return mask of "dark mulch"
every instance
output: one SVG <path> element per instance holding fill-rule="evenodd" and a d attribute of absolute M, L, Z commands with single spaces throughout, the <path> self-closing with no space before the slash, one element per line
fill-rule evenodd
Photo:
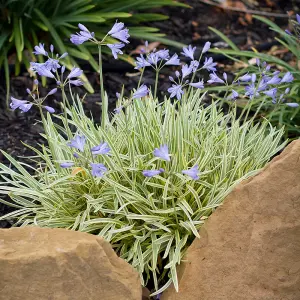
<path fill-rule="evenodd" d="M 219 37 L 207 28 L 210 26 L 215 27 L 224 33 L 243 49 L 254 47 L 261 50 L 268 50 L 274 43 L 275 33 L 269 30 L 267 26 L 253 19 L 252 21 L 244 14 L 221 9 L 206 5 L 197 0 L 182 1 L 190 5 L 193 9 L 173 7 L 169 7 L 155 10 L 152 12 L 161 12 L 170 16 L 169 20 L 150 25 L 160 28 L 170 38 L 186 44 L 192 44 L 201 48 L 206 41 L 212 41 L 214 46 L 226 47 Z M 22 144 L 35 145 L 42 142 L 40 135 L 42 128 L 39 122 L 38 112 L 33 110 L 26 114 L 21 114 L 17 112 L 4 112 L 5 102 L 5 87 L 4 76 L 0 76 L 0 108 L 2 112 L 0 119 L 0 148 L 15 157 L 33 155 L 32 151 Z M 123 83 L 127 92 L 136 86 L 140 76 L 133 67 L 121 61 L 109 58 L 104 61 L 104 77 L 105 87 L 110 99 L 110 110 L 114 107 L 116 98 L 115 93 L 121 89 Z M 101 111 L 99 103 L 100 96 L 98 87 L 99 81 L 97 73 L 90 69 L 88 65 L 83 64 L 82 67 L 96 91 L 91 95 L 87 95 L 85 105 L 87 111 L 91 111 L 96 121 L 100 118 Z M 27 99 L 26 88 L 32 86 L 32 79 L 25 70 L 20 76 L 11 78 L 11 95 L 19 99 Z M 296 1 L 273 1 L 261 0 L 255 9 L 283 13 L 294 8 Z M 161 91 L 166 91 L 170 84 L 167 73 L 162 73 L 159 82 Z M 143 81 L 148 85 L 154 84 L 154 74 L 150 71 L 146 71 Z M 132 41 L 127 49 L 132 50 L 146 41 Z M 277 23 L 283 28 L 287 27 L 288 19 L 276 19 Z M 51 101 L 54 106 L 59 107 L 60 96 L 56 95 Z M 0 216 L 9 211 L 7 207 L 0 204 Z M 42 88 L 41 94 L 46 94 L 53 85 L 49 82 L 48 88 Z M 5 221 L 0 221 L 0 228 L 11 226 Z M 0 159 L 2 163 L 8 164 L 7 159 L 0 153 Z M 215 56 L 218 62 L 223 62 L 224 57 Z M 180 50 L 169 47 L 171 52 L 180 52 Z M 78 89 L 79 94 L 83 95 L 85 91 Z"/>

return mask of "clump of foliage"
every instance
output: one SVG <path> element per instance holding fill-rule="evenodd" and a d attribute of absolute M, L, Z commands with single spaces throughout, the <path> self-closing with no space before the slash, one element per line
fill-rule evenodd
<path fill-rule="evenodd" d="M 299 45 L 300 39 L 300 15 L 297 15 L 296 21 L 290 20 L 291 25 L 293 29 L 292 32 L 288 30 L 284 31 L 275 23 L 263 17 L 257 16 L 254 17 L 270 26 L 270 29 L 278 33 L 281 37 L 276 39 L 279 43 L 288 49 L 293 56 L 294 63 L 290 64 L 281 59 L 269 54 L 240 50 L 236 45 L 220 32 L 213 28 L 209 28 L 220 36 L 232 49 L 213 49 L 212 52 L 221 53 L 227 56 L 228 58 L 243 64 L 248 64 L 248 66 L 239 73 L 251 72 L 252 73 L 261 74 L 261 64 L 255 65 L 251 64 L 254 57 L 266 62 L 273 67 L 277 66 L 288 71 L 295 80 L 288 80 L 279 88 L 273 89 L 272 102 L 266 102 L 261 109 L 260 116 L 266 118 L 274 125 L 285 128 L 285 138 L 295 139 L 299 137 L 300 133 L 300 106 L 300 91 L 299 87 L 300 79 L 300 74 L 299 70 L 300 66 L 300 49 Z M 282 104 L 282 100 L 287 97 L 294 103 L 293 105 L 296 109 L 292 110 Z M 286 89 L 289 89 L 289 95 L 285 97 L 280 97 L 280 92 Z M 258 99 L 250 109 L 255 112 L 260 103 Z M 244 107 L 243 103 L 238 101 L 238 106 Z"/>
<path fill-rule="evenodd" d="M 54 46 L 47 52 L 42 44 L 35 47 L 35 53 L 47 59 L 45 63 L 32 63 L 31 67 L 37 74 L 56 81 L 57 87 L 49 92 L 45 98 L 39 98 L 39 81 L 35 82 L 34 90 L 28 90 L 31 101 L 12 98 L 11 108 L 26 112 L 34 107 L 39 108 L 44 129 L 45 144 L 38 148 L 27 146 L 35 151 L 38 165 L 33 176 L 25 169 L 32 167 L 16 160 L 7 153 L 3 152 L 14 168 L 0 164 L 0 173 L 3 180 L 0 185 L 0 194 L 9 196 L 11 201 L 0 199 L 3 203 L 16 207 L 15 211 L 3 217 L 16 219 L 15 225 L 28 226 L 57 227 L 83 231 L 102 236 L 108 241 L 119 255 L 133 265 L 139 272 L 144 286 L 151 279 L 155 287 L 153 295 L 158 294 L 172 284 L 178 289 L 176 267 L 180 262 L 188 246 L 195 237 L 199 238 L 198 231 L 205 220 L 223 200 L 234 185 L 262 168 L 268 160 L 285 146 L 286 142 L 282 143 L 283 129 L 276 130 L 266 119 L 261 123 L 254 124 L 255 115 L 249 118 L 249 112 L 254 101 L 260 99 L 261 105 L 272 98 L 271 89 L 291 80 L 290 74 L 268 74 L 268 65 L 264 64 L 260 75 L 248 74 L 239 77 L 235 82 L 229 83 L 226 72 L 221 77 L 216 74 L 216 63 L 210 58 L 201 59 L 210 50 L 210 42 L 206 43 L 199 58 L 195 59 L 195 46 L 184 47 L 182 54 L 192 60 L 169 78 L 172 84 L 168 91 L 170 95 L 160 102 L 157 98 L 159 72 L 163 67 L 180 65 L 179 55 L 175 54 L 171 56 L 167 50 L 148 51 L 146 42 L 144 53 L 137 58 L 136 67 L 142 73 L 137 89 L 131 92 L 129 98 L 119 93 L 117 107 L 110 117 L 108 110 L 108 100 L 102 80 L 101 55 L 103 49 L 110 49 L 117 59 L 129 38 L 128 30 L 121 22 L 116 22 L 104 38 L 99 38 L 84 25 L 79 24 L 79 33 L 71 35 L 71 41 L 78 46 L 89 41 L 97 46 L 99 53 L 99 68 L 102 105 L 101 125 L 97 125 L 91 118 L 85 115 L 81 98 L 72 94 L 72 85 L 83 85 L 79 77 L 83 71 L 75 67 L 68 73 L 62 63 L 68 54 L 54 55 Z M 203 80 L 194 83 L 195 75 L 200 69 L 210 72 L 209 84 L 220 84 L 226 88 L 226 94 L 222 98 L 215 96 L 210 104 L 203 105 L 206 94 Z M 43 104 L 48 95 L 57 93 L 60 88 L 63 98 L 63 114 L 55 114 L 54 108 Z M 142 76 L 146 67 L 152 67 L 156 72 L 156 81 L 152 91 L 143 82 Z M 241 115 L 237 114 L 236 100 L 239 96 L 249 100 Z M 231 106 L 227 113 L 222 112 L 222 102 L 230 99 Z M 71 99 L 66 99 L 65 88 L 70 88 Z M 244 86 L 243 94 L 235 91 L 236 87 Z M 110 37 L 114 37 L 118 42 L 111 44 Z M 279 105 L 294 106 L 283 102 Z M 262 83 L 265 93 L 262 98 Z"/>

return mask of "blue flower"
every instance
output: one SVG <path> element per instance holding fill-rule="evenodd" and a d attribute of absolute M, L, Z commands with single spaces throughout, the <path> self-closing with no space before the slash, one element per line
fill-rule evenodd
<path fill-rule="evenodd" d="M 36 55 L 41 55 L 48 56 L 48 54 L 45 50 L 44 48 L 44 44 L 40 43 L 39 44 L 39 45 L 34 47 L 35 51 L 32 53 Z"/>
<path fill-rule="evenodd" d="M 124 23 L 120 22 L 115 21 L 117 22 L 113 25 L 112 29 L 107 33 L 110 35 L 114 34 L 120 31 L 124 28 Z"/>
<path fill-rule="evenodd" d="M 83 72 L 80 68 L 76 67 L 73 67 L 73 68 L 67 77 L 68 79 L 81 76 Z"/>
<path fill-rule="evenodd" d="M 13 97 L 11 97 L 12 102 L 10 104 L 11 109 L 14 110 L 18 108 L 22 110 L 23 112 L 24 110 L 24 106 L 25 106 L 25 110 L 26 110 L 26 106 L 25 105 L 29 103 L 28 102 L 27 100 L 19 100 Z"/>
<path fill-rule="evenodd" d="M 151 66 L 151 63 L 146 60 L 143 56 L 144 55 L 139 55 L 141 56 L 136 58 L 138 59 L 135 61 L 136 66 L 135 69 L 139 69 L 143 68 L 147 66 Z"/>
<path fill-rule="evenodd" d="M 94 33 L 92 33 L 87 36 L 88 35 L 84 35 L 77 33 L 74 35 L 75 34 L 71 34 L 71 36 L 70 40 L 73 44 L 78 45 L 82 44 L 92 38 Z"/>
<path fill-rule="evenodd" d="M 217 70 L 215 67 L 217 64 L 218 63 L 214 63 L 212 57 L 208 58 L 206 56 L 203 67 L 202 68 L 207 70 L 209 71 L 213 71 L 213 72 Z"/>
<path fill-rule="evenodd" d="M 121 23 L 116 22 L 112 28 L 108 33 L 108 34 L 117 39 L 125 43 L 129 43 L 129 41 L 127 39 L 131 36 L 128 34 L 128 30 L 127 28 L 123 29 L 124 27 L 124 23 L 119 22 Z"/>
<path fill-rule="evenodd" d="M 169 57 L 169 50 L 165 49 L 161 50 L 160 50 L 154 53 L 159 57 L 159 58 L 163 60 L 167 60 Z"/>
<path fill-rule="evenodd" d="M 75 148 L 82 152 L 84 151 L 84 147 L 86 142 L 85 136 L 76 135 L 71 141 L 67 145 L 72 148 Z"/>
<path fill-rule="evenodd" d="M 297 103 L 285 103 L 286 105 L 290 107 L 295 108 L 299 107 L 299 104 Z"/>
<path fill-rule="evenodd" d="M 206 42 L 202 50 L 202 53 L 206 53 L 210 48 L 211 44 L 211 42 Z"/>
<path fill-rule="evenodd" d="M 199 66 L 199 62 L 195 60 L 193 60 L 192 62 L 191 60 L 190 67 L 194 73 L 196 72 Z"/>
<path fill-rule="evenodd" d="M 45 109 L 50 113 L 54 113 L 55 111 L 55 109 L 49 106 L 44 106 Z"/>
<path fill-rule="evenodd" d="M 120 107 L 114 109 L 114 113 L 117 114 L 118 114 L 122 111 L 123 107 L 124 106 L 120 106 Z"/>
<path fill-rule="evenodd" d="M 122 43 L 117 43 L 115 44 L 107 44 L 107 46 L 111 49 L 112 53 L 112 54 L 116 60 L 117 58 L 118 60 L 118 54 L 123 54 L 123 51 L 122 53 L 121 48 L 122 48 L 126 45 Z"/>
<path fill-rule="evenodd" d="M 182 78 L 184 78 L 192 73 L 193 70 L 191 66 L 189 66 L 186 64 L 182 66 Z"/>
<path fill-rule="evenodd" d="M 164 64 L 167 65 L 180 65 L 180 59 L 179 61 L 178 56 L 176 53 Z"/>
<path fill-rule="evenodd" d="M 28 104 L 24 104 L 20 106 L 19 105 L 19 109 L 23 112 L 28 112 L 31 108 L 33 105 L 32 103 L 26 103 Z"/>
<path fill-rule="evenodd" d="M 91 151 L 93 155 L 104 155 L 109 153 L 111 149 L 110 148 L 106 142 L 102 142 L 104 143 L 101 143 L 97 146 L 91 148 Z"/>
<path fill-rule="evenodd" d="M 202 80 L 196 83 L 190 83 L 189 85 L 191 86 L 199 89 L 203 89 L 204 87 L 204 83 L 203 78 Z"/>
<path fill-rule="evenodd" d="M 158 170 L 145 170 L 142 172 L 145 177 L 152 177 L 158 175 L 163 172 L 165 171 L 163 170 L 165 169 L 161 168 Z"/>
<path fill-rule="evenodd" d="M 47 67 L 44 63 L 40 63 L 33 62 L 29 63 L 31 64 L 31 69 L 36 72 L 41 76 L 43 76 L 51 78 L 55 78 L 55 77 Z"/>
<path fill-rule="evenodd" d="M 263 77 L 259 83 L 258 88 L 257 86 L 257 91 L 260 92 L 266 90 L 268 87 L 268 83 L 270 79 L 271 81 L 271 78 L 267 76 L 263 76 Z"/>
<path fill-rule="evenodd" d="M 49 71 L 56 72 L 56 71 L 59 67 L 60 69 L 61 67 L 58 60 L 50 58 L 44 63 L 44 65 Z"/>
<path fill-rule="evenodd" d="M 274 76 L 268 81 L 267 82 L 268 85 L 275 84 L 275 85 L 280 83 L 281 81 L 281 79 L 277 76 L 279 75 L 276 75 Z"/>
<path fill-rule="evenodd" d="M 237 79 L 237 82 L 242 81 L 243 82 L 247 82 L 251 81 L 251 77 L 252 79 L 251 74 L 250 76 L 247 72 L 247 74 L 245 74 Z"/>
<path fill-rule="evenodd" d="M 55 88 L 53 89 L 48 92 L 47 96 L 55 94 L 57 92 L 57 88 Z"/>
<path fill-rule="evenodd" d="M 104 173 L 108 170 L 107 169 L 102 163 L 90 163 L 90 165 L 92 169 L 92 176 L 99 177 L 103 177 Z"/>
<path fill-rule="evenodd" d="M 72 34 L 71 35 L 70 41 L 74 44 L 77 45 L 79 45 L 89 40 L 94 38 L 94 32 L 91 33 L 84 25 L 80 24 L 78 24 L 79 29 L 81 30 L 80 33 Z"/>
<path fill-rule="evenodd" d="M 229 99 L 235 99 L 239 96 L 238 92 L 232 89 L 232 93 L 229 97 Z"/>
<path fill-rule="evenodd" d="M 286 29 L 285 31 L 288 35 L 292 35 L 292 33 L 288 30 Z"/>
<path fill-rule="evenodd" d="M 61 163 L 60 166 L 63 168 L 68 168 L 74 166 L 74 162 L 63 162 L 65 163 Z"/>
<path fill-rule="evenodd" d="M 78 27 L 81 31 L 90 32 L 87 28 L 87 27 L 80 23 L 79 22 Z"/>
<path fill-rule="evenodd" d="M 269 90 L 264 92 L 263 93 L 270 97 L 274 98 L 276 96 L 277 92 L 277 88 L 273 88 Z"/>
<path fill-rule="evenodd" d="M 157 64 L 160 59 L 160 58 L 157 54 L 152 52 L 152 53 L 149 54 L 147 59 L 150 64 L 156 66 L 157 66 Z"/>
<path fill-rule="evenodd" d="M 294 79 L 293 75 L 289 72 L 287 72 L 283 77 L 280 82 L 281 83 L 289 83 L 293 81 Z"/>
<path fill-rule="evenodd" d="M 66 57 L 67 55 L 68 57 L 68 53 L 66 52 L 62 54 L 59 58 L 60 59 L 62 59 Z"/>
<path fill-rule="evenodd" d="M 69 83 L 76 86 L 82 86 L 83 84 L 83 82 L 79 79 L 75 79 L 77 80 L 69 80 Z"/>
<path fill-rule="evenodd" d="M 170 156 L 169 158 L 170 154 L 168 152 L 168 146 L 165 144 L 163 145 L 159 148 L 155 148 L 155 150 L 153 152 L 154 156 L 155 156 L 164 160 L 169 161 L 170 161 Z"/>
<path fill-rule="evenodd" d="M 171 95 L 169 96 L 172 98 L 176 96 L 176 97 L 179 101 L 181 99 L 183 94 L 184 94 L 184 90 L 183 92 L 182 87 L 180 84 L 172 84 L 172 85 L 169 89 L 168 87 L 168 91 Z"/>
<path fill-rule="evenodd" d="M 251 84 L 245 87 L 246 92 L 245 95 L 250 97 L 251 100 L 254 97 L 259 96 L 259 92 L 256 89 L 256 87 L 254 83 L 251 83 Z"/>
<path fill-rule="evenodd" d="M 143 84 L 143 85 L 134 92 L 132 98 L 134 99 L 138 99 L 146 96 L 147 94 L 148 96 L 149 91 L 146 85 Z"/>
<path fill-rule="evenodd" d="M 210 76 L 210 80 L 206 81 L 211 84 L 214 83 L 225 83 L 224 80 L 223 80 L 220 78 L 214 73 L 213 73 L 208 76 Z"/>
<path fill-rule="evenodd" d="M 182 54 L 187 57 L 188 57 L 192 60 L 194 60 L 194 53 L 196 49 L 196 47 L 192 47 L 192 45 L 187 46 L 189 47 L 183 47 L 183 52 L 180 53 Z"/>
<path fill-rule="evenodd" d="M 197 180 L 199 179 L 198 173 L 199 173 L 198 165 L 196 164 L 195 166 L 187 170 L 183 170 L 182 173 L 191 177 L 192 179 Z"/>

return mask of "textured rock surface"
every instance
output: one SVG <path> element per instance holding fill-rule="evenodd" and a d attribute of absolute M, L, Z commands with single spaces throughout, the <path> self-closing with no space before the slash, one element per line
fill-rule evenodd
<path fill-rule="evenodd" d="M 0 229 L 0 299 L 11 300 L 106 300 L 142 300 L 142 291 L 138 273 L 128 264 L 114 253 L 109 243 L 99 237 L 90 234 L 60 229 L 51 229 L 32 227 L 24 228 Z"/>
<path fill-rule="evenodd" d="M 200 231 L 201 240 L 196 239 L 188 250 L 185 258 L 187 262 L 179 265 L 179 293 L 176 293 L 172 287 L 163 294 L 162 300 L 300 300 L 300 140 L 289 145 L 280 156 L 276 157 L 260 174 L 249 179 L 237 186 L 224 202 L 208 220 Z"/>

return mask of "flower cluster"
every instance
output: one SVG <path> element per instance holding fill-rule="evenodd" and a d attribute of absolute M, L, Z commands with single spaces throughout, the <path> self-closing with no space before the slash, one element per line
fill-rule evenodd
<path fill-rule="evenodd" d="M 95 36 L 94 32 L 90 32 L 84 25 L 80 24 L 78 24 L 78 26 L 80 30 L 80 32 L 75 34 L 72 34 L 70 40 L 73 44 L 78 45 L 79 45 L 87 41 L 100 45 L 105 45 L 111 50 L 114 57 L 116 59 L 118 58 L 118 54 L 123 54 L 122 50 L 121 50 L 125 45 L 125 44 L 129 43 L 128 39 L 130 36 L 128 32 L 129 30 L 126 28 L 124 28 L 124 23 L 120 22 L 116 22 L 112 28 L 107 34 L 101 41 L 98 41 L 95 37 Z M 106 42 L 107 35 L 108 36 L 110 36 L 120 41 L 121 42 L 112 44 Z"/>
<path fill-rule="evenodd" d="M 181 73 L 178 71 L 175 72 L 176 78 L 175 80 L 171 75 L 169 78 L 173 85 L 168 89 L 171 98 L 176 97 L 179 101 L 184 93 L 184 87 L 188 86 L 199 89 L 204 89 L 204 81 L 203 79 L 197 82 L 194 82 L 195 74 L 201 70 L 205 70 L 209 72 L 214 72 L 210 76 L 208 83 L 212 83 L 217 82 L 224 83 L 224 81 L 219 78 L 215 73 L 217 63 L 213 61 L 213 57 L 205 57 L 202 67 L 201 64 L 202 55 L 207 52 L 210 48 L 211 44 L 210 42 L 206 42 L 201 52 L 199 59 L 195 60 L 194 58 L 196 47 L 189 46 L 183 48 L 183 52 L 180 53 L 191 59 L 190 64 L 184 64 L 181 69 Z M 193 73 L 192 80 L 187 80 L 187 77 Z"/>
<path fill-rule="evenodd" d="M 51 106 L 43 105 L 43 103 L 46 99 L 47 97 L 56 93 L 57 92 L 57 88 L 55 88 L 49 91 L 45 97 L 40 98 L 39 95 L 39 83 L 37 79 L 35 79 L 34 82 L 34 88 L 31 90 L 27 88 L 26 90 L 29 95 L 32 99 L 34 101 L 30 102 L 27 100 L 20 100 L 13 97 L 11 97 L 10 109 L 14 110 L 19 109 L 23 112 L 27 112 L 31 109 L 33 105 L 39 106 L 45 109 L 50 113 L 54 113 L 55 109 Z"/>
<path fill-rule="evenodd" d="M 280 71 L 275 71 L 270 74 L 270 65 L 267 65 L 266 62 L 261 63 L 257 59 L 257 64 L 260 70 L 260 76 L 258 77 L 255 73 L 251 74 L 245 74 L 237 79 L 233 84 L 246 84 L 245 89 L 244 95 L 252 99 L 256 97 L 259 97 L 264 95 L 271 98 L 273 104 L 279 104 L 284 103 L 284 98 L 290 91 L 290 88 L 285 88 L 284 92 L 280 92 L 282 85 L 284 86 L 285 84 L 290 83 L 294 80 L 293 76 L 289 71 L 280 76 L 281 75 Z M 287 106 L 294 107 L 300 106 L 296 103 L 285 103 Z M 231 98 L 233 99 L 237 98 L 238 94 L 234 90 Z"/>

